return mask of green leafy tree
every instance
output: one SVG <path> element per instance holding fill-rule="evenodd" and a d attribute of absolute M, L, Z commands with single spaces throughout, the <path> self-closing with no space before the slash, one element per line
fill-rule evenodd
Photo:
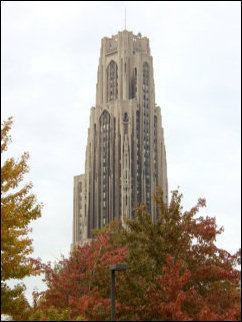
<path fill-rule="evenodd" d="M 113 239 L 122 238 L 123 242 L 128 248 L 128 255 L 126 259 L 129 268 L 128 273 L 122 276 L 117 275 L 117 300 L 125 306 L 130 308 L 130 312 L 120 316 L 120 320 L 167 321 L 193 320 L 195 321 L 210 320 L 226 321 L 231 319 L 236 321 L 241 319 L 240 306 L 240 294 L 238 286 L 241 277 L 240 271 L 235 268 L 240 260 L 240 251 L 233 255 L 215 245 L 216 236 L 223 232 L 223 228 L 218 229 L 215 218 L 198 216 L 199 209 L 206 206 L 206 199 L 199 199 L 197 205 L 190 210 L 183 213 L 181 203 L 183 196 L 177 191 L 173 191 L 170 204 L 166 205 L 163 201 L 161 190 L 155 198 L 159 211 L 158 220 L 154 224 L 144 204 L 136 209 L 136 220 L 126 219 L 126 229 L 122 229 Z"/>
<path fill-rule="evenodd" d="M 28 303 L 24 296 L 23 292 L 26 287 L 22 284 L 17 284 L 14 288 L 10 288 L 6 282 L 12 279 L 23 279 L 24 277 L 36 274 L 36 262 L 29 257 L 33 250 L 32 245 L 32 240 L 27 236 L 31 230 L 28 226 L 31 221 L 36 219 L 41 216 L 41 209 L 42 205 L 36 204 L 36 197 L 31 193 L 32 183 L 27 184 L 19 187 L 25 173 L 29 171 L 27 163 L 29 155 L 25 152 L 19 161 L 12 158 L 6 159 L 1 168 L 1 310 L 2 314 L 9 314 L 15 319 L 19 319 L 24 316 Z M 9 133 L 12 123 L 12 116 L 6 121 L 4 121 L 1 127 L 1 155 L 6 151 L 11 140 Z"/>

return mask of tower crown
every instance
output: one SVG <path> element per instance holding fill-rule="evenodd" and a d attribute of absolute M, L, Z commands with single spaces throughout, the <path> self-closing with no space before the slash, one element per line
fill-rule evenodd
<path fill-rule="evenodd" d="M 143 67 L 144 63 L 148 64 L 149 70 L 149 91 L 153 93 L 154 98 L 153 70 L 153 60 L 150 54 L 149 39 L 146 37 L 142 37 L 141 34 L 135 35 L 131 31 L 124 30 L 109 38 L 107 37 L 102 38 L 98 71 L 98 76 L 96 96 L 96 105 L 103 105 L 109 102 L 113 102 L 116 100 L 127 100 L 137 98 L 140 102 L 142 99 L 142 84 L 137 80 L 142 79 Z"/>
<path fill-rule="evenodd" d="M 139 35 L 134 35 L 133 32 L 127 31 L 128 30 L 125 30 L 118 32 L 118 34 L 113 36 L 110 38 L 106 37 L 102 38 L 101 56 L 102 55 L 111 55 L 120 51 L 120 52 L 128 54 L 136 54 L 141 53 L 150 55 L 149 40 L 147 37 L 142 37 L 140 33 L 137 34 Z"/>

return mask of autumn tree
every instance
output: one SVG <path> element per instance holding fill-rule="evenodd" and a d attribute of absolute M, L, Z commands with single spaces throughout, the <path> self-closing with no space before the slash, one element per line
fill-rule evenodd
<path fill-rule="evenodd" d="M 28 256 L 33 252 L 32 241 L 28 236 L 31 230 L 28 226 L 31 221 L 36 219 L 41 216 L 41 209 L 42 205 L 36 204 L 36 197 L 31 193 L 32 183 L 25 184 L 20 185 L 23 179 L 24 174 L 29 171 L 27 161 L 30 155 L 26 152 L 21 156 L 20 160 L 16 160 L 12 157 L 5 160 L 1 168 L 1 310 L 2 314 L 8 314 L 17 319 L 24 314 L 28 305 L 23 293 L 25 286 L 21 283 L 12 288 L 7 285 L 7 281 L 14 279 L 22 279 L 27 276 L 35 274 L 35 262 Z M 1 157 L 6 152 L 11 139 L 9 133 L 12 123 L 12 116 L 8 120 L 3 122 L 1 126 Z"/>
<path fill-rule="evenodd" d="M 205 207 L 206 203 L 204 199 L 199 199 L 197 205 L 190 210 L 183 212 L 181 204 L 183 195 L 174 190 L 169 205 L 164 204 L 161 190 L 155 198 L 158 212 L 158 219 L 154 223 L 144 203 L 136 209 L 136 217 L 132 219 L 125 219 L 125 229 L 119 222 L 113 223 L 96 232 L 96 238 L 89 243 L 78 247 L 71 253 L 70 258 L 64 259 L 53 269 L 50 264 L 42 266 L 45 272 L 48 289 L 41 294 L 36 306 L 31 315 L 43 319 L 48 319 L 55 306 L 55 317 L 77 320 L 102 321 L 110 320 L 110 278 L 109 265 L 124 261 L 128 266 L 128 271 L 116 273 L 116 319 L 123 321 L 241 321 L 240 304 L 240 292 L 239 288 L 240 272 L 236 267 L 240 262 L 240 251 L 233 255 L 215 245 L 216 237 L 223 232 L 223 228 L 217 227 L 215 218 L 199 216 L 200 207 Z"/>
<path fill-rule="evenodd" d="M 117 276 L 117 286 L 119 290 L 116 299 L 126 307 L 130 306 L 130 313 L 126 312 L 120 316 L 120 320 L 169 321 L 191 320 L 196 321 L 225 321 L 230 320 L 237 321 L 241 320 L 240 305 L 240 293 L 238 287 L 241 276 L 237 266 L 240 261 L 240 251 L 233 255 L 226 251 L 217 247 L 215 243 L 217 236 L 223 232 L 223 228 L 217 227 L 215 218 L 198 216 L 199 209 L 206 206 L 206 200 L 199 199 L 197 205 L 189 211 L 182 212 L 181 200 L 183 196 L 177 191 L 173 191 L 170 204 L 166 205 L 163 201 L 161 190 L 155 198 L 159 213 L 156 223 L 152 222 L 151 217 L 144 204 L 136 209 L 136 219 L 126 219 L 126 229 L 121 230 L 119 234 L 113 236 L 114 240 L 122 238 L 124 243 L 128 248 L 128 255 L 126 259 L 129 269 L 127 275 Z"/>
<path fill-rule="evenodd" d="M 52 306 L 63 316 L 62 312 L 69 312 L 71 320 L 79 320 L 102 321 L 110 320 L 110 278 L 109 265 L 122 262 L 127 255 L 127 247 L 114 242 L 110 243 L 110 234 L 112 230 L 112 225 L 101 232 L 97 233 L 96 238 L 89 243 L 75 247 L 71 253 L 69 258 L 63 258 L 52 267 L 50 262 L 46 264 L 42 264 L 42 269 L 45 274 L 45 278 L 48 288 L 46 291 L 34 294 L 36 306 L 31 310 L 31 318 L 49 319 L 49 310 Z"/>

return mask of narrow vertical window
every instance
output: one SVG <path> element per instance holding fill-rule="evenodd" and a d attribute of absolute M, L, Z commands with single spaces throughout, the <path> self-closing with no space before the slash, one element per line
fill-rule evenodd
<path fill-rule="evenodd" d="M 132 98 L 138 97 L 137 96 L 137 68 L 134 69 L 134 70 L 132 82 Z"/>
<path fill-rule="evenodd" d="M 136 111 L 136 140 L 137 158 L 136 156 L 137 162 L 137 167 L 136 165 L 137 171 L 136 177 L 137 187 L 137 204 L 139 205 L 141 202 L 141 164 L 141 160 L 140 141 L 140 112 L 138 111 Z"/>
<path fill-rule="evenodd" d="M 108 212 L 109 208 L 109 185 L 110 163 L 110 114 L 105 110 L 100 117 L 99 121 L 100 131 L 99 135 L 100 153 L 100 177 L 99 179 L 101 184 L 100 198 L 99 202 L 101 206 L 102 210 L 102 219 L 103 217 L 102 223 L 104 224 L 109 222 L 109 216 Z M 99 228 L 101 225 L 101 221 L 99 221 Z"/>
<path fill-rule="evenodd" d="M 107 101 L 112 101 L 117 99 L 118 97 L 118 69 L 117 64 L 113 61 L 111 61 L 108 66 L 107 69 Z"/>
<path fill-rule="evenodd" d="M 150 129 L 149 100 L 149 66 L 147 62 L 146 61 L 143 65 L 143 84 L 142 88 L 143 92 L 143 113 L 144 127 L 143 125 L 144 131 L 144 169 L 145 181 L 146 201 L 147 208 L 150 212 L 151 208 L 151 192 L 150 171 Z"/>
<path fill-rule="evenodd" d="M 157 183 L 158 177 L 158 168 L 157 151 L 157 116 L 154 116 L 154 178 Z"/>

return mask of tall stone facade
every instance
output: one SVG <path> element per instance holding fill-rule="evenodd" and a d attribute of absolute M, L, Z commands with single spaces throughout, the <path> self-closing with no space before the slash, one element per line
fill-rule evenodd
<path fill-rule="evenodd" d="M 74 208 L 73 231 L 73 245 L 83 242 L 92 237 L 92 229 L 102 227 L 116 218 L 123 220 L 124 216 L 134 217 L 134 208 L 142 202 L 146 203 L 154 221 L 156 220 L 157 211 L 153 196 L 155 195 L 157 186 L 161 186 L 163 191 L 165 201 L 168 202 L 168 189 L 166 157 L 160 107 L 155 104 L 155 90 L 153 72 L 153 60 L 150 54 L 149 40 L 139 34 L 135 35 L 131 32 L 125 30 L 110 38 L 106 37 L 102 39 L 98 71 L 98 78 L 96 88 L 96 106 L 91 108 L 90 125 L 88 132 L 88 138 L 86 152 L 85 174 L 74 177 Z"/>

